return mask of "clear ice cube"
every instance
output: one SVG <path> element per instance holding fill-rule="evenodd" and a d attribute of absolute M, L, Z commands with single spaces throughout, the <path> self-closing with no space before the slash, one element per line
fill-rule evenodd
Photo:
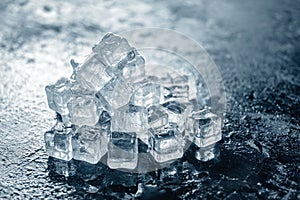
<path fill-rule="evenodd" d="M 72 154 L 73 154 L 71 141 L 72 135 L 72 129 L 63 127 L 62 123 L 57 123 L 60 124 L 55 126 L 52 130 L 48 131 L 45 133 L 44 138 L 46 146 L 46 151 L 49 156 L 60 159 L 68 161 L 72 159 Z"/>
<path fill-rule="evenodd" d="M 147 141 L 148 137 L 147 136 L 148 121 L 146 108 L 132 105 L 126 105 L 114 111 L 111 128 L 112 131 L 117 131 L 134 132 L 136 133 L 138 137 L 144 141 Z"/>
<path fill-rule="evenodd" d="M 129 59 L 125 59 L 118 64 L 118 67 L 121 71 L 122 69 L 122 74 L 123 76 L 126 81 L 134 83 L 144 78 L 145 76 L 145 59 L 133 48 L 129 54 L 127 55 L 131 55 L 126 57 Z"/>
<path fill-rule="evenodd" d="M 86 85 L 91 88 L 95 91 L 97 91 L 104 87 L 104 85 L 108 83 L 113 77 L 114 76 L 110 73 L 108 68 L 102 63 L 97 59 L 95 54 L 91 54 L 87 59 L 79 68 L 76 75 L 76 80 L 80 83 Z"/>
<path fill-rule="evenodd" d="M 188 103 L 189 101 L 189 87 L 186 85 L 174 85 L 167 87 L 163 87 L 164 99 L 165 102 L 170 101 L 177 101 L 183 103 Z"/>
<path fill-rule="evenodd" d="M 115 68 L 122 59 L 126 59 L 127 55 L 130 57 L 129 53 L 132 49 L 128 43 L 126 39 L 112 33 L 107 33 L 102 39 L 99 43 L 94 46 L 92 50 L 96 55 L 97 59 L 102 62 L 107 66 L 111 66 Z"/>
<path fill-rule="evenodd" d="M 133 169 L 137 166 L 138 156 L 138 143 L 136 133 L 132 132 L 112 132 L 110 136 L 110 140 L 108 146 L 108 156 L 107 163 L 109 167 L 114 169 L 118 168 Z"/>
<path fill-rule="evenodd" d="M 72 138 L 73 154 L 73 158 L 78 160 L 85 161 L 89 163 L 94 164 L 98 163 L 103 155 L 107 152 L 108 137 L 107 133 L 103 131 L 100 127 L 82 126 L 78 130 L 77 129 L 75 134 Z"/>
<path fill-rule="evenodd" d="M 163 104 L 162 106 L 165 107 L 165 110 L 168 115 L 168 120 L 169 124 L 179 127 L 178 128 L 181 133 L 184 130 L 185 126 L 185 118 L 186 114 L 185 112 L 186 106 L 178 102 L 174 101 L 170 102 L 168 102 Z"/>
<path fill-rule="evenodd" d="M 179 158 L 183 157 L 183 138 L 181 134 L 177 128 L 175 127 L 170 126 L 167 126 L 163 127 L 154 129 L 150 128 L 149 133 L 150 152 L 154 158 L 157 162 L 161 163 L 173 160 Z"/>
<path fill-rule="evenodd" d="M 222 122 L 221 118 L 205 109 L 195 112 L 193 112 L 191 116 L 188 117 L 186 124 L 186 129 L 187 139 L 191 140 L 192 141 L 199 147 L 206 147 L 211 145 L 221 140 L 222 139 L 221 128 Z"/>
<path fill-rule="evenodd" d="M 68 115 L 69 112 L 68 111 L 67 105 L 69 101 L 70 101 L 72 97 L 72 93 L 71 89 L 70 89 L 72 85 L 70 81 L 66 78 L 60 78 L 55 84 L 49 85 L 45 87 L 48 103 L 48 104 L 50 108 L 63 116 L 64 115 Z"/>
<path fill-rule="evenodd" d="M 148 121 L 149 127 L 153 128 L 157 128 L 162 127 L 168 124 L 168 114 L 165 110 L 158 106 L 151 106 L 148 110 Z"/>
<path fill-rule="evenodd" d="M 101 114 L 97 125 L 101 128 L 102 132 L 104 132 L 108 135 L 110 134 L 111 128 L 111 118 L 110 114 L 106 111 L 104 110 Z"/>
<path fill-rule="evenodd" d="M 134 91 L 131 97 L 130 102 L 132 104 L 138 106 L 149 107 L 155 105 L 159 105 L 162 100 L 163 96 L 162 95 L 162 87 L 158 84 L 151 83 L 147 83 L 143 85 L 135 90 Z"/>
<path fill-rule="evenodd" d="M 130 85 L 128 85 L 122 77 L 118 77 L 113 79 L 99 91 L 96 95 L 97 95 L 99 99 L 104 99 L 107 104 L 113 109 L 117 109 L 125 105 L 129 102 L 131 94 L 132 94 L 132 89 Z"/>
<path fill-rule="evenodd" d="M 99 118 L 98 109 L 96 105 L 95 99 L 93 96 L 87 95 L 83 95 L 81 96 L 77 96 L 72 99 L 68 104 L 68 109 L 69 107 L 71 121 L 72 123 L 80 126 L 83 125 L 94 125 L 98 122 Z"/>

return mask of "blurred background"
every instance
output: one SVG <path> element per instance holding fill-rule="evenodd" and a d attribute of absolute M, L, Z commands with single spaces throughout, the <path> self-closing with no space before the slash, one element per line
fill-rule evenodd
<path fill-rule="evenodd" d="M 55 198 L 131 198 L 143 191 L 141 198 L 167 197 L 171 198 L 258 199 L 300 199 L 300 42 L 300 0 L 261 0 L 243 1 L 238 0 L 161 1 L 150 0 L 136 1 L 85 1 L 1 0 L 0 5 L 0 164 L 0 198 L 38 198 L 42 197 Z M 44 89 L 45 85 L 71 73 L 70 58 L 80 60 L 91 52 L 91 48 L 107 32 L 119 32 L 144 27 L 156 27 L 174 29 L 199 42 L 210 54 L 219 68 L 223 78 L 227 96 L 227 110 L 223 135 L 223 139 L 220 143 L 220 159 L 207 163 L 199 163 L 195 166 L 185 157 L 182 161 L 182 170 L 175 176 L 166 169 L 160 172 L 160 182 L 147 186 L 134 185 L 135 181 L 125 187 L 117 187 L 101 186 L 97 183 L 86 183 L 75 174 L 75 179 L 61 177 L 55 166 L 60 161 L 52 161 L 45 153 L 43 135 L 54 123 L 55 114 L 48 108 Z M 70 170 L 70 163 L 60 165 Z M 118 177 L 124 175 L 112 175 Z"/>

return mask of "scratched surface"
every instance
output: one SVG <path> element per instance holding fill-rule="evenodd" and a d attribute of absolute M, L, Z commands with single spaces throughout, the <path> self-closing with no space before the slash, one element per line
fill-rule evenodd
<path fill-rule="evenodd" d="M 174 1 L 170 4 L 166 1 L 153 1 L 147 0 L 135 2 L 128 0 L 120 2 L 102 1 L 49 1 L 29 0 L 11 1 L 5 0 L 0 2 L 0 135 L 0 198 L 18 198 L 23 199 L 47 197 L 51 199 L 56 198 L 130 198 L 137 196 L 147 199 L 162 197 L 174 198 L 255 199 L 300 199 L 300 54 L 300 2 L 290 0 L 240 1 L 236 0 L 224 1 Z M 78 162 L 64 163 L 48 158 L 45 152 L 42 134 L 53 125 L 55 115 L 47 106 L 44 89 L 45 85 L 71 73 L 70 58 L 79 58 L 88 54 L 92 46 L 108 31 L 119 32 L 125 30 L 149 26 L 174 29 L 194 39 L 203 45 L 218 65 L 225 84 L 227 96 L 227 110 L 225 124 L 223 131 L 223 139 L 220 143 L 220 158 L 210 163 L 197 163 L 188 154 L 169 168 L 150 174 L 137 176 L 113 172 L 101 165 L 94 166 L 93 171 L 84 171 L 92 167 Z M 59 169 L 68 169 L 69 177 L 65 178 L 59 175 Z M 127 183 L 115 182 L 122 179 Z M 93 176 L 94 172 L 98 177 Z"/>

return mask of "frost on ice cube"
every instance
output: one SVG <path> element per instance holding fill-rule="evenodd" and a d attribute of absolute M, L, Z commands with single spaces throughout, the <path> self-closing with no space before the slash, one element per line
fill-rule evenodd
<path fill-rule="evenodd" d="M 76 75 L 76 79 L 79 83 L 84 84 L 91 88 L 95 91 L 97 91 L 104 87 L 104 85 L 108 83 L 113 77 L 114 76 L 110 73 L 108 68 L 95 57 L 97 55 L 93 54 L 92 55 L 88 57 L 86 61 L 81 65 L 79 67 L 78 71 Z"/>
<path fill-rule="evenodd" d="M 67 106 L 68 102 L 72 99 L 71 83 L 67 78 L 61 78 L 54 84 L 46 86 L 46 89 L 45 87 L 48 103 L 49 107 L 53 110 L 62 115 L 66 115 L 68 114 L 68 110 Z"/>
<path fill-rule="evenodd" d="M 188 139 L 192 140 L 198 147 L 206 147 L 215 143 L 221 140 L 222 136 L 221 131 L 221 127 L 222 123 L 221 118 L 205 109 L 195 112 L 193 112 L 191 116 L 187 119 L 186 127 L 186 131 L 188 136 Z"/>
<path fill-rule="evenodd" d="M 108 146 L 108 156 L 107 163 L 109 167 L 114 169 L 119 168 L 133 169 L 137 166 L 138 156 L 138 145 L 136 133 L 132 132 L 112 132 L 110 138 L 110 140 Z"/>
<path fill-rule="evenodd" d="M 108 138 L 107 133 L 103 131 L 100 127 L 82 126 L 78 130 L 77 129 L 75 134 L 72 138 L 73 154 L 74 159 L 85 161 L 89 163 L 95 164 L 99 162 L 102 156 L 107 152 L 107 148 Z"/>
<path fill-rule="evenodd" d="M 44 136 L 44 138 L 46 146 L 46 150 L 49 156 L 67 161 L 72 159 L 72 153 L 73 155 L 72 148 L 71 140 L 72 136 L 72 130 L 69 128 L 65 128 L 62 123 L 58 123 L 52 130 L 46 132 Z"/>
<path fill-rule="evenodd" d="M 126 58 L 128 54 L 131 50 L 132 49 L 128 43 L 126 39 L 112 33 L 107 33 L 98 44 L 93 47 L 93 51 L 96 55 L 97 58 L 107 66 L 117 67 L 118 63 L 123 59 L 127 59 Z"/>
<path fill-rule="evenodd" d="M 183 156 L 183 144 L 182 146 L 183 140 L 182 135 L 176 127 L 168 126 L 163 127 L 154 129 L 150 128 L 149 131 L 149 141 L 151 149 L 151 153 L 154 158 L 157 162 L 161 163 L 180 158 Z"/>
<path fill-rule="evenodd" d="M 162 127 L 168 124 L 168 115 L 166 111 L 160 107 L 158 106 L 151 106 L 148 110 L 148 121 L 149 127 L 153 128 L 157 128 Z"/>
<path fill-rule="evenodd" d="M 83 95 L 81 96 L 77 96 L 72 99 L 68 104 L 68 109 L 69 107 L 71 121 L 73 124 L 80 125 L 94 125 L 98 122 L 99 118 L 98 109 L 96 105 L 95 99 L 93 96 L 87 95 Z"/>

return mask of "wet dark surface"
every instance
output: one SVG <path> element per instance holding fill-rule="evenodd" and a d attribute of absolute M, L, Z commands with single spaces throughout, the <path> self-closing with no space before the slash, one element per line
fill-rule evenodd
<path fill-rule="evenodd" d="M 51 198 L 131 198 L 143 191 L 142 197 L 146 199 L 158 198 L 245 199 L 300 199 L 300 50 L 300 2 L 279 0 L 251 1 L 198 1 L 199 3 L 175 1 L 171 4 L 166 1 L 114 2 L 82 1 L 78 0 L 71 4 L 67 1 L 4 1 L 0 1 L 0 53 L 1 57 L 0 64 L 0 198 L 35 198 L 46 197 Z M 118 32 L 147 26 L 151 26 L 174 29 L 194 39 L 203 45 L 220 68 L 227 94 L 227 110 L 223 134 L 223 139 L 220 143 L 220 158 L 207 163 L 196 162 L 187 152 L 184 158 L 167 169 L 143 175 L 130 175 L 110 170 L 101 164 L 92 167 L 80 162 L 74 161 L 67 163 L 48 158 L 44 150 L 43 134 L 54 122 L 55 115 L 47 106 L 44 89 L 45 85 L 71 73 L 69 59 L 85 56 L 90 52 L 92 46 L 108 31 Z M 69 174 L 68 178 L 58 175 L 63 172 Z"/>

